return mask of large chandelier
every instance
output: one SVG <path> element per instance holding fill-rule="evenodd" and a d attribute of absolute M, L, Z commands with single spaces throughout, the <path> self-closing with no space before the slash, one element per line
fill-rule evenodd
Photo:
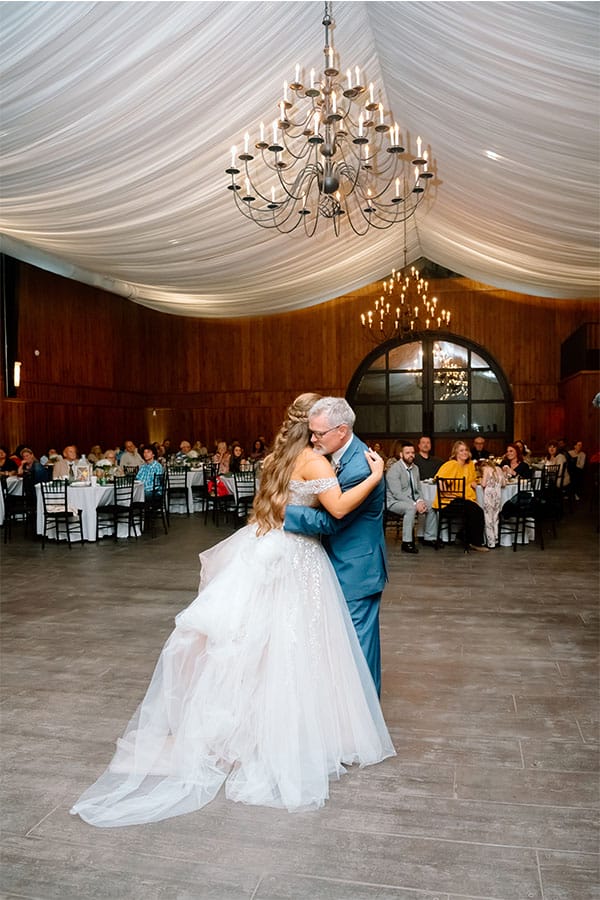
<path fill-rule="evenodd" d="M 452 312 L 441 307 L 437 297 L 429 297 L 429 283 L 415 266 L 409 267 L 407 263 L 407 236 L 405 219 L 404 224 L 404 252 L 403 267 L 399 270 L 392 269 L 392 274 L 382 283 L 382 293 L 375 299 L 372 308 L 360 314 L 360 320 L 365 336 L 375 344 L 383 343 L 393 340 L 403 340 L 412 333 L 449 328 Z"/>
<path fill-rule="evenodd" d="M 356 234 L 365 234 L 370 227 L 383 229 L 412 217 L 421 201 L 430 178 L 428 154 L 418 136 L 414 155 L 404 149 L 399 124 L 387 120 L 380 94 L 371 83 L 366 87 L 364 74 L 358 66 L 346 70 L 345 77 L 340 74 L 341 66 L 329 33 L 332 26 L 331 3 L 325 1 L 325 14 L 322 23 L 325 29 L 324 70 L 322 74 L 296 66 L 293 81 L 284 83 L 277 116 L 268 126 L 261 122 L 256 138 L 245 132 L 243 148 L 231 147 L 231 165 L 225 170 L 231 177 L 230 190 L 241 213 L 263 228 L 274 228 L 286 234 L 302 225 L 307 235 L 313 235 L 322 219 L 330 221 L 337 236 L 344 219 Z"/>

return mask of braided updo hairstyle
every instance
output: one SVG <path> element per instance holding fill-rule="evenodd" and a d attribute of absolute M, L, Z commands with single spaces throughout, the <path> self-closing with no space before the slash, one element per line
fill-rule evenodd
<path fill-rule="evenodd" d="M 258 534 L 264 534 L 272 529 L 281 528 L 284 520 L 290 479 L 298 456 L 309 444 L 308 412 L 320 398 L 320 394 L 304 393 L 297 397 L 286 411 L 285 418 L 274 441 L 272 452 L 265 458 L 262 468 L 260 486 L 254 501 L 252 514 L 249 521 L 256 524 Z"/>

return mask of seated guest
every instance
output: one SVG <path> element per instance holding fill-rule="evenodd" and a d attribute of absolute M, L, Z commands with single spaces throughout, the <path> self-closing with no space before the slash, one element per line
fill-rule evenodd
<path fill-rule="evenodd" d="M 232 473 L 240 472 L 242 464 L 246 462 L 244 451 L 244 448 L 237 441 L 233 441 L 231 448 L 231 455 L 229 465 L 229 472 Z"/>
<path fill-rule="evenodd" d="M 119 477 L 123 476 L 124 472 L 122 468 L 118 463 L 117 454 L 116 450 L 112 449 L 107 449 L 104 454 L 103 459 L 110 460 L 111 466 L 109 470 L 109 474 L 113 476 Z"/>
<path fill-rule="evenodd" d="M 485 437 L 478 435 L 473 440 L 473 445 L 471 449 L 471 456 L 474 461 L 490 458 L 490 452 L 485 447 Z"/>
<path fill-rule="evenodd" d="M 206 457 L 208 454 L 208 450 L 206 446 L 200 441 L 202 440 L 197 440 L 194 444 L 192 449 L 197 452 L 199 457 Z"/>
<path fill-rule="evenodd" d="M 160 464 L 164 467 L 167 461 L 166 452 L 164 445 L 157 442 L 152 443 L 153 450 L 154 448 L 155 457 Z"/>
<path fill-rule="evenodd" d="M 505 476 L 502 470 L 497 466 L 493 460 L 483 459 L 481 463 L 481 486 L 483 490 L 483 507 L 487 545 L 491 550 L 498 545 L 499 520 L 502 503 L 501 492 L 505 482 Z"/>
<path fill-rule="evenodd" d="M 583 492 L 584 471 L 586 462 L 586 454 L 582 449 L 583 445 L 581 441 L 576 441 L 571 449 L 568 451 L 567 462 L 573 490 L 574 498 L 578 501 Z"/>
<path fill-rule="evenodd" d="M 421 480 L 434 478 L 439 468 L 442 464 L 442 460 L 436 457 L 431 455 L 432 444 L 429 436 L 424 435 L 419 438 L 417 445 L 417 452 L 415 456 L 415 464 L 419 470 Z"/>
<path fill-rule="evenodd" d="M 501 462 L 501 467 L 506 477 L 515 477 L 519 476 L 525 478 L 531 476 L 531 470 L 528 464 L 524 461 L 520 447 L 515 443 L 511 443 L 507 445 L 504 457 Z"/>
<path fill-rule="evenodd" d="M 546 447 L 546 455 L 542 460 L 542 466 L 546 467 L 561 466 L 562 480 L 561 488 L 567 488 L 570 484 L 570 477 L 567 466 L 567 458 L 565 454 L 559 450 L 559 444 L 557 440 L 550 440 Z"/>
<path fill-rule="evenodd" d="M 0 446 L 0 475 L 17 475 L 18 469 L 19 467 L 9 455 L 9 451 L 5 446 Z"/>
<path fill-rule="evenodd" d="M 138 451 L 138 449 L 132 440 L 126 440 L 124 445 L 125 449 L 120 458 L 119 463 L 121 467 L 125 470 L 126 467 L 138 467 L 143 464 L 143 460 Z"/>
<path fill-rule="evenodd" d="M 54 465 L 52 471 L 52 477 L 54 480 L 62 478 L 69 478 L 73 479 L 77 478 L 79 473 L 77 468 L 78 454 L 76 445 L 67 445 L 63 451 L 63 458 L 58 460 Z"/>
<path fill-rule="evenodd" d="M 386 472 L 401 458 L 403 441 L 401 440 L 397 440 L 392 444 L 391 452 L 389 456 L 386 460 L 384 472 L 385 470 Z"/>
<path fill-rule="evenodd" d="M 188 454 L 191 452 L 192 448 L 191 442 L 187 440 L 182 440 L 180 443 L 179 448 L 175 456 L 175 460 L 179 463 L 186 461 Z"/>
<path fill-rule="evenodd" d="M 465 540 L 472 549 L 487 553 L 488 549 L 484 544 L 484 516 L 483 511 L 476 502 L 476 482 L 477 477 L 474 464 L 470 457 L 470 451 L 465 441 L 456 441 L 452 447 L 450 459 L 439 468 L 436 474 L 437 478 L 465 479 Z M 462 498 L 457 497 L 449 504 L 463 504 Z M 438 498 L 436 494 L 433 506 L 438 508 Z"/>
<path fill-rule="evenodd" d="M 163 468 L 156 458 L 155 450 L 153 446 L 145 446 L 143 452 L 143 463 L 139 468 L 135 476 L 137 481 L 141 481 L 144 485 L 144 490 L 145 496 L 152 494 L 154 486 L 154 474 L 163 475 Z"/>
<path fill-rule="evenodd" d="M 424 544 L 434 545 L 437 537 L 437 517 L 435 511 L 429 508 L 423 497 L 419 472 L 414 464 L 415 448 L 411 442 L 403 441 L 400 459 L 394 463 L 385 475 L 386 487 L 386 506 L 389 511 L 403 515 L 402 552 L 414 554 L 419 552 L 414 543 L 413 534 L 416 516 L 425 515 Z"/>
<path fill-rule="evenodd" d="M 45 466 L 52 466 L 62 459 L 61 455 L 58 452 L 55 448 L 51 447 L 40 457 L 41 464 Z"/>
<path fill-rule="evenodd" d="M 373 451 L 377 453 L 386 463 L 387 461 L 387 456 L 382 447 L 381 442 L 377 441 L 372 444 Z"/>
<path fill-rule="evenodd" d="M 220 439 L 217 443 L 217 448 L 215 453 L 212 458 L 212 462 L 219 466 L 218 474 L 227 474 L 230 470 L 230 465 L 231 455 L 228 449 L 227 443 Z"/>
<path fill-rule="evenodd" d="M 27 448 L 25 444 L 18 444 L 14 452 L 10 457 L 17 467 L 18 470 L 22 462 L 21 455 L 22 450 Z"/>
<path fill-rule="evenodd" d="M 529 464 L 531 456 L 530 450 L 529 449 L 524 441 L 520 439 L 513 442 L 517 448 L 521 451 L 522 458 L 525 462 Z"/>
<path fill-rule="evenodd" d="M 91 449 L 87 456 L 88 461 L 93 464 L 103 457 L 103 452 L 100 445 L 94 445 Z"/>
<path fill-rule="evenodd" d="M 249 459 L 253 462 L 264 459 L 267 453 L 264 441 L 260 438 L 257 438 L 253 444 L 253 448 L 249 455 Z"/>
<path fill-rule="evenodd" d="M 37 460 L 33 452 L 30 448 L 24 447 L 21 451 L 21 456 L 22 462 L 18 470 L 18 475 L 29 480 L 32 485 L 49 481 L 50 477 L 49 471 Z"/>

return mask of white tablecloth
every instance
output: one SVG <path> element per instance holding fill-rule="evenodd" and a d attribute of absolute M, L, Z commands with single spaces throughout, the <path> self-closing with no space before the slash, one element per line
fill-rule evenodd
<path fill-rule="evenodd" d="M 16 476 L 8 476 L 6 479 L 6 484 L 8 493 L 21 496 L 23 492 L 23 479 Z M 3 495 L 0 491 L 0 525 L 4 524 L 5 513 L 4 500 Z"/>
<path fill-rule="evenodd" d="M 113 484 L 103 486 L 95 485 L 69 486 L 67 496 L 68 506 L 80 510 L 84 541 L 96 541 L 97 516 L 96 511 L 99 506 L 109 505 L 113 501 L 114 495 Z M 42 535 L 44 517 L 41 493 L 41 486 L 37 484 L 37 533 Z M 135 482 L 133 498 L 135 502 L 144 502 L 144 485 L 140 482 Z M 127 537 L 127 527 L 125 523 L 120 523 L 118 537 Z M 101 537 L 112 533 L 112 529 L 108 526 L 102 527 Z M 78 532 L 72 532 L 71 538 L 78 539 Z"/>
<path fill-rule="evenodd" d="M 435 483 L 421 482 L 422 492 L 426 503 L 430 506 L 435 498 L 437 489 Z M 502 505 L 517 493 L 518 489 L 518 482 L 513 482 L 502 488 L 501 497 L 501 501 Z M 512 546 L 513 538 L 511 534 L 504 533 L 500 536 L 500 542 L 502 546 Z M 525 529 L 525 538 L 524 543 L 535 540 L 535 531 L 534 527 L 529 527 Z M 476 490 L 477 504 L 483 508 L 483 488 L 479 484 Z M 419 527 L 422 528 L 423 518 L 419 517 Z M 519 543 L 522 543 L 522 538 L 519 534 Z"/>

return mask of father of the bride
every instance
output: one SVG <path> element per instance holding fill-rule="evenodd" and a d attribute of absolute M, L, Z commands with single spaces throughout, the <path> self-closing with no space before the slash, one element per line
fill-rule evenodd
<path fill-rule="evenodd" d="M 358 508 L 340 520 L 336 520 L 325 511 L 302 506 L 289 506 L 286 511 L 285 530 L 291 532 L 323 535 L 323 545 L 331 560 L 342 588 L 357 635 L 377 689 L 380 694 L 381 674 L 381 662 L 379 628 L 379 612 L 381 596 L 387 576 L 383 523 L 385 489 L 383 479 Z M 342 491 L 348 490 L 366 478 L 371 473 L 364 454 L 367 446 L 352 433 L 356 415 L 344 398 L 323 397 L 309 410 L 309 425 L 313 447 L 317 452 L 330 457 Z"/>

